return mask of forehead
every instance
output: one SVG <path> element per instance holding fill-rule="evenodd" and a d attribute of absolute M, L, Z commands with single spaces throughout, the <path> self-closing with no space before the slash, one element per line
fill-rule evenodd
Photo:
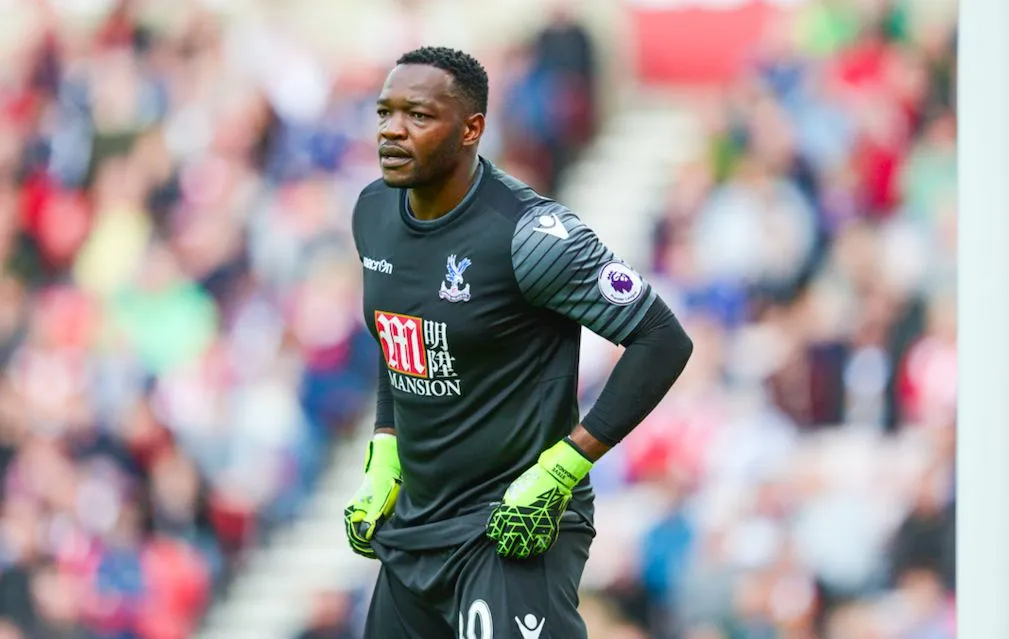
<path fill-rule="evenodd" d="M 388 101 L 401 100 L 445 103 L 451 100 L 453 96 L 452 90 L 453 78 L 448 72 L 432 66 L 424 65 L 411 64 L 396 66 L 389 74 L 381 91 L 380 100 Z"/>

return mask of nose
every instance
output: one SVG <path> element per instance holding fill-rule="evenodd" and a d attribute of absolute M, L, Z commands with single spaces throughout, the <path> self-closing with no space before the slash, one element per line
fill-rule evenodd
<path fill-rule="evenodd" d="M 406 137 L 406 131 L 402 117 L 396 113 L 392 113 L 383 119 L 379 126 L 379 137 L 387 140 L 402 139 Z"/>

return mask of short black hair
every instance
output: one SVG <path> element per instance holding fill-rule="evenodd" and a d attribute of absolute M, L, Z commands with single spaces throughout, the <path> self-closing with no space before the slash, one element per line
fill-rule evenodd
<path fill-rule="evenodd" d="M 466 107 L 474 113 L 486 114 L 488 106 L 489 81 L 486 71 L 479 61 L 467 53 L 446 47 L 422 47 L 403 54 L 395 64 L 415 64 L 432 66 L 450 74 L 459 90 Z"/>

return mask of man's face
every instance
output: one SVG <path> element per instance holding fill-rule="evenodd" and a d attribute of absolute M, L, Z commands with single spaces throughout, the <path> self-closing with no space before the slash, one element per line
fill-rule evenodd
<path fill-rule="evenodd" d="M 387 79 L 377 102 L 379 156 L 383 179 L 388 186 L 400 188 L 415 188 L 435 182 L 447 176 L 464 156 L 461 152 L 468 146 L 476 143 L 482 130 L 482 116 L 467 116 L 462 101 L 454 91 L 452 75 L 442 70 L 428 65 L 400 65 L 393 69 Z M 479 125 L 475 124 L 474 119 L 480 119 Z"/>

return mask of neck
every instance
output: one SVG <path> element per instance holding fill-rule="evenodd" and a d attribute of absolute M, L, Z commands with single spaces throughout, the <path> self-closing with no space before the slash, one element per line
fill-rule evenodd
<path fill-rule="evenodd" d="M 456 207 L 463 200 L 470 188 L 478 165 L 478 160 L 476 155 L 469 160 L 460 163 L 446 179 L 435 184 L 410 189 L 408 194 L 409 204 L 415 218 L 424 221 L 434 220 L 444 215 Z"/>

